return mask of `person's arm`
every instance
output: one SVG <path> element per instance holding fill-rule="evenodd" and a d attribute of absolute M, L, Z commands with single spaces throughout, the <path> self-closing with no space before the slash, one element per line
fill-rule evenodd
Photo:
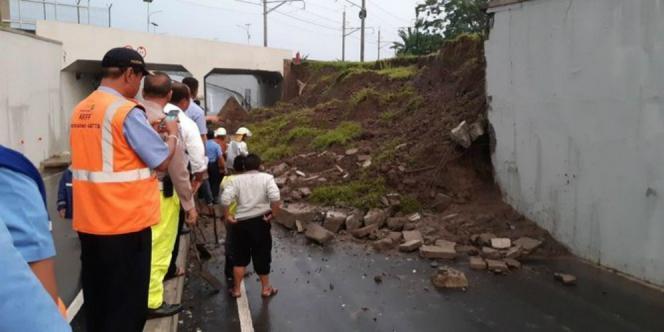
<path fill-rule="evenodd" d="M 128 143 L 137 154 L 142 161 L 150 168 L 159 171 L 166 171 L 175 150 L 175 145 L 177 141 L 178 126 L 176 121 L 166 121 L 165 125 L 167 133 L 166 145 L 159 134 L 152 128 L 148 122 L 144 112 L 138 108 L 134 108 L 128 114 L 123 124 L 124 135 Z"/>
<path fill-rule="evenodd" d="M 267 195 L 270 202 L 271 211 L 274 218 L 280 211 L 280 191 L 275 181 L 273 176 L 270 176 L 267 185 Z"/>
<path fill-rule="evenodd" d="M 225 186 L 221 196 L 221 203 L 224 209 L 224 214 L 227 222 L 232 224 L 236 222 L 235 217 L 230 213 L 230 209 L 231 203 L 235 200 L 237 196 L 237 192 L 236 187 L 233 180 L 230 180 Z"/>
<path fill-rule="evenodd" d="M 57 208 L 59 214 L 61 218 L 65 218 L 65 215 L 67 207 L 66 181 L 65 177 L 66 171 L 64 171 L 59 181 L 58 189 Z"/>
<path fill-rule="evenodd" d="M 217 153 L 217 157 L 218 155 L 217 162 L 221 173 L 223 171 L 225 167 L 225 163 L 223 155 L 223 151 L 220 145 L 218 143 L 216 146 Z"/>
<path fill-rule="evenodd" d="M 55 264 L 53 258 L 49 258 L 42 260 L 28 263 L 31 269 L 55 303 L 59 302 L 58 301 L 58 295 L 57 284 L 55 274 Z"/>
<path fill-rule="evenodd" d="M 245 156 L 246 156 L 249 154 L 248 147 L 246 143 L 247 142 L 241 141 L 243 142 L 239 142 L 238 147 L 238 148 L 240 155 Z"/>

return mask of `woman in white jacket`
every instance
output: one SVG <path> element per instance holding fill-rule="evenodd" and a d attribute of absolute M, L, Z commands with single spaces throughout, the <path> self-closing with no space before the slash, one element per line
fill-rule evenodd
<path fill-rule="evenodd" d="M 234 164 L 234 159 L 238 156 L 247 156 L 249 153 L 246 141 L 247 138 L 252 136 L 251 131 L 245 127 L 240 127 L 236 132 L 231 139 L 230 143 L 228 145 L 226 161 L 227 168 L 233 169 L 232 168 Z"/>

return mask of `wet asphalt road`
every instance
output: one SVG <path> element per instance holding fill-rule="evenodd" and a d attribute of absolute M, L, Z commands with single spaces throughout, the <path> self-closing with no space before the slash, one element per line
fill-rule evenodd
<path fill-rule="evenodd" d="M 255 331 L 552 331 L 664 331 L 664 294 L 572 258 L 526 263 L 523 269 L 503 276 L 494 275 L 487 272 L 469 270 L 464 259 L 450 265 L 465 272 L 471 285 L 467 291 L 436 291 L 428 280 L 435 271 L 430 262 L 420 259 L 414 254 L 369 254 L 362 244 L 339 241 L 325 248 L 308 243 L 302 235 L 286 231 L 276 224 L 273 228 L 274 242 L 272 283 L 281 290 L 276 297 L 266 300 L 260 299 L 260 288 L 255 275 L 245 279 Z M 186 308 L 179 330 L 188 331 L 240 331 L 236 302 L 224 293 L 214 294 L 198 277 L 189 277 L 185 288 L 184 303 Z M 576 287 L 562 286 L 553 280 L 552 273 L 558 271 L 572 273 L 579 279 Z M 209 263 L 211 272 L 223 279 L 222 260 L 220 256 Z M 381 284 L 373 280 L 376 275 L 382 276 Z"/>

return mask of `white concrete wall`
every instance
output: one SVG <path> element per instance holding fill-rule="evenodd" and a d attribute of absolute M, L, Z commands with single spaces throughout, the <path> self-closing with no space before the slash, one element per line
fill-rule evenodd
<path fill-rule="evenodd" d="M 547 229 L 577 255 L 659 285 L 664 285 L 664 40 L 664 0 L 538 0 L 494 9 L 495 21 L 486 45 L 488 95 L 490 99 L 489 119 L 496 133 L 496 148 L 493 158 L 497 180 L 505 194 L 506 200 Z"/>
<path fill-rule="evenodd" d="M 61 45 L 57 42 L 14 31 L 0 29 L 0 99 L 0 143 L 23 153 L 34 163 L 38 165 L 42 160 L 66 150 L 69 143 L 62 139 L 67 133 L 68 120 L 60 106 L 60 71 L 63 53 Z"/>
<path fill-rule="evenodd" d="M 215 41 L 193 38 L 188 38 L 116 29 L 74 24 L 52 21 L 37 21 L 37 35 L 57 40 L 62 41 L 65 54 L 63 68 L 78 60 L 87 60 L 100 61 L 105 53 L 113 47 L 121 47 L 129 45 L 136 49 L 140 46 L 144 47 L 146 51 L 145 59 L 147 63 L 157 64 L 182 65 L 202 84 L 205 75 L 215 68 L 261 70 L 283 73 L 283 60 L 292 57 L 292 52 L 288 50 L 219 42 Z"/>

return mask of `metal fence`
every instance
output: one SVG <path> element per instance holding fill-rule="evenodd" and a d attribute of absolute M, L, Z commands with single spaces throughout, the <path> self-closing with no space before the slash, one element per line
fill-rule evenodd
<path fill-rule="evenodd" d="M 90 0 L 72 0 L 68 2 L 59 1 L 55 0 L 51 1 L 39 0 L 10 0 L 10 16 L 9 23 L 12 28 L 28 30 L 36 30 L 36 21 L 41 20 L 51 20 L 82 24 L 86 24 L 100 26 L 111 26 L 111 17 L 112 3 L 107 7 L 102 7 L 90 6 Z"/>

